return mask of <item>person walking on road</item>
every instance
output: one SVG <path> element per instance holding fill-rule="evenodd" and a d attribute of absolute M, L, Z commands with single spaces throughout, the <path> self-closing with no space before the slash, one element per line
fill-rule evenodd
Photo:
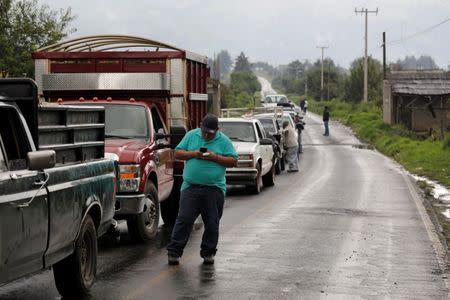
<path fill-rule="evenodd" d="M 203 118 L 200 128 L 189 131 L 175 149 L 175 158 L 186 161 L 183 173 L 183 180 L 178 215 L 172 233 L 170 242 L 167 247 L 168 255 L 168 264 L 173 265 L 178 265 L 188 240 L 194 223 L 197 217 L 201 215 L 204 225 L 204 231 L 202 239 L 200 255 L 204 260 L 203 264 L 214 264 L 214 257 L 216 253 L 219 235 L 219 223 L 222 215 L 226 190 L 225 171 L 227 167 L 234 167 L 237 163 L 238 156 L 229 138 L 223 133 L 218 130 L 218 119 L 215 115 L 209 114 Z"/>
<path fill-rule="evenodd" d="M 330 116 L 329 111 L 329 107 L 327 106 L 324 107 L 323 116 L 323 120 L 325 129 L 324 136 L 329 136 L 329 118 Z"/>
<path fill-rule="evenodd" d="M 305 102 L 303 110 L 304 114 L 306 114 L 308 107 L 308 102 L 305 98 Z"/>
<path fill-rule="evenodd" d="M 289 123 L 288 121 L 284 121 L 283 124 L 283 132 L 285 136 L 285 142 L 284 140 L 285 145 L 284 145 L 287 150 L 286 158 L 289 168 L 288 172 L 298 172 L 298 143 L 296 135 L 295 130 Z"/>

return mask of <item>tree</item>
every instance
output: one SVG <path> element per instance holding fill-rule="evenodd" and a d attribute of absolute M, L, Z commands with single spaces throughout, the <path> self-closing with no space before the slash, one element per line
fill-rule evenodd
<path fill-rule="evenodd" d="M 254 73 L 250 72 L 233 72 L 231 75 L 231 88 L 238 91 L 243 92 L 245 92 L 249 94 L 253 94 L 257 91 L 261 91 L 261 86 Z"/>
<path fill-rule="evenodd" d="M 363 63 L 363 58 L 359 58 L 354 61 L 351 65 L 350 74 L 345 83 L 345 99 L 352 102 L 358 102 L 362 101 L 363 97 L 364 76 Z M 380 101 L 382 97 L 382 90 L 383 72 L 381 63 L 377 60 L 370 57 L 368 59 L 368 100 L 374 102 Z"/>
<path fill-rule="evenodd" d="M 239 56 L 236 59 L 234 70 L 236 72 L 251 72 L 251 66 L 248 59 L 242 51 Z"/>
<path fill-rule="evenodd" d="M 420 69 L 418 70 L 424 69 L 429 70 L 433 69 L 437 69 L 439 68 L 432 57 L 427 55 L 423 55 L 418 58 L 414 56 L 407 56 L 402 60 L 398 59 L 397 62 L 398 67 L 399 65 L 399 70 L 415 70 Z"/>
<path fill-rule="evenodd" d="M 23 76 L 34 77 L 34 65 L 31 57 L 31 53 L 44 46 L 52 44 L 64 38 L 69 34 L 76 30 L 68 27 L 75 18 L 72 14 L 70 7 L 64 10 L 62 9 L 58 11 L 52 10 L 46 5 L 39 5 L 37 0 L 0 0 L 0 24 L 1 28 L 0 35 L 0 71 L 5 71 L 9 73 L 9 76 Z"/>
<path fill-rule="evenodd" d="M 226 50 L 222 50 L 218 53 L 217 58 L 218 62 L 219 60 L 219 64 L 221 76 L 226 73 L 230 72 L 232 64 L 232 59 L 228 51 Z"/>

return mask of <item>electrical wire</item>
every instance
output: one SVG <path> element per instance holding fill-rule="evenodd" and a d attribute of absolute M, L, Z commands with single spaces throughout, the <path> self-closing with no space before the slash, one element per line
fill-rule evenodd
<path fill-rule="evenodd" d="M 399 39 L 387 42 L 385 43 L 388 44 L 393 44 L 403 42 L 414 38 L 420 35 L 427 33 L 444 24 L 450 21 L 450 18 L 448 18 L 444 20 L 421 31 L 415 33 L 403 38 L 403 37 Z"/>

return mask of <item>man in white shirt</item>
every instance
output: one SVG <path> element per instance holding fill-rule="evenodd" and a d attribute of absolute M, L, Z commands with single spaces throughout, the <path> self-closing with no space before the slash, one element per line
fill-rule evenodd
<path fill-rule="evenodd" d="M 288 172 L 298 172 L 298 143 L 294 128 L 290 125 L 288 121 L 284 121 L 286 122 L 283 122 L 283 132 L 285 136 L 284 145 L 286 147 L 287 151 L 286 159 L 289 167 Z"/>

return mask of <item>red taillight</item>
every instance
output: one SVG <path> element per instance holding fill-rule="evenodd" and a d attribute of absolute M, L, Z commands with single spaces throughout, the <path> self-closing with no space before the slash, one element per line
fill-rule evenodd
<path fill-rule="evenodd" d="M 113 101 L 112 100 L 112 98 L 111 97 L 107 97 L 106 101 L 107 100 L 109 102 Z"/>
<path fill-rule="evenodd" d="M 85 101 L 84 97 L 80 97 L 79 100 L 80 102 L 84 102 Z"/>
<path fill-rule="evenodd" d="M 98 97 L 93 97 L 93 101 L 95 102 L 98 101 Z"/>

